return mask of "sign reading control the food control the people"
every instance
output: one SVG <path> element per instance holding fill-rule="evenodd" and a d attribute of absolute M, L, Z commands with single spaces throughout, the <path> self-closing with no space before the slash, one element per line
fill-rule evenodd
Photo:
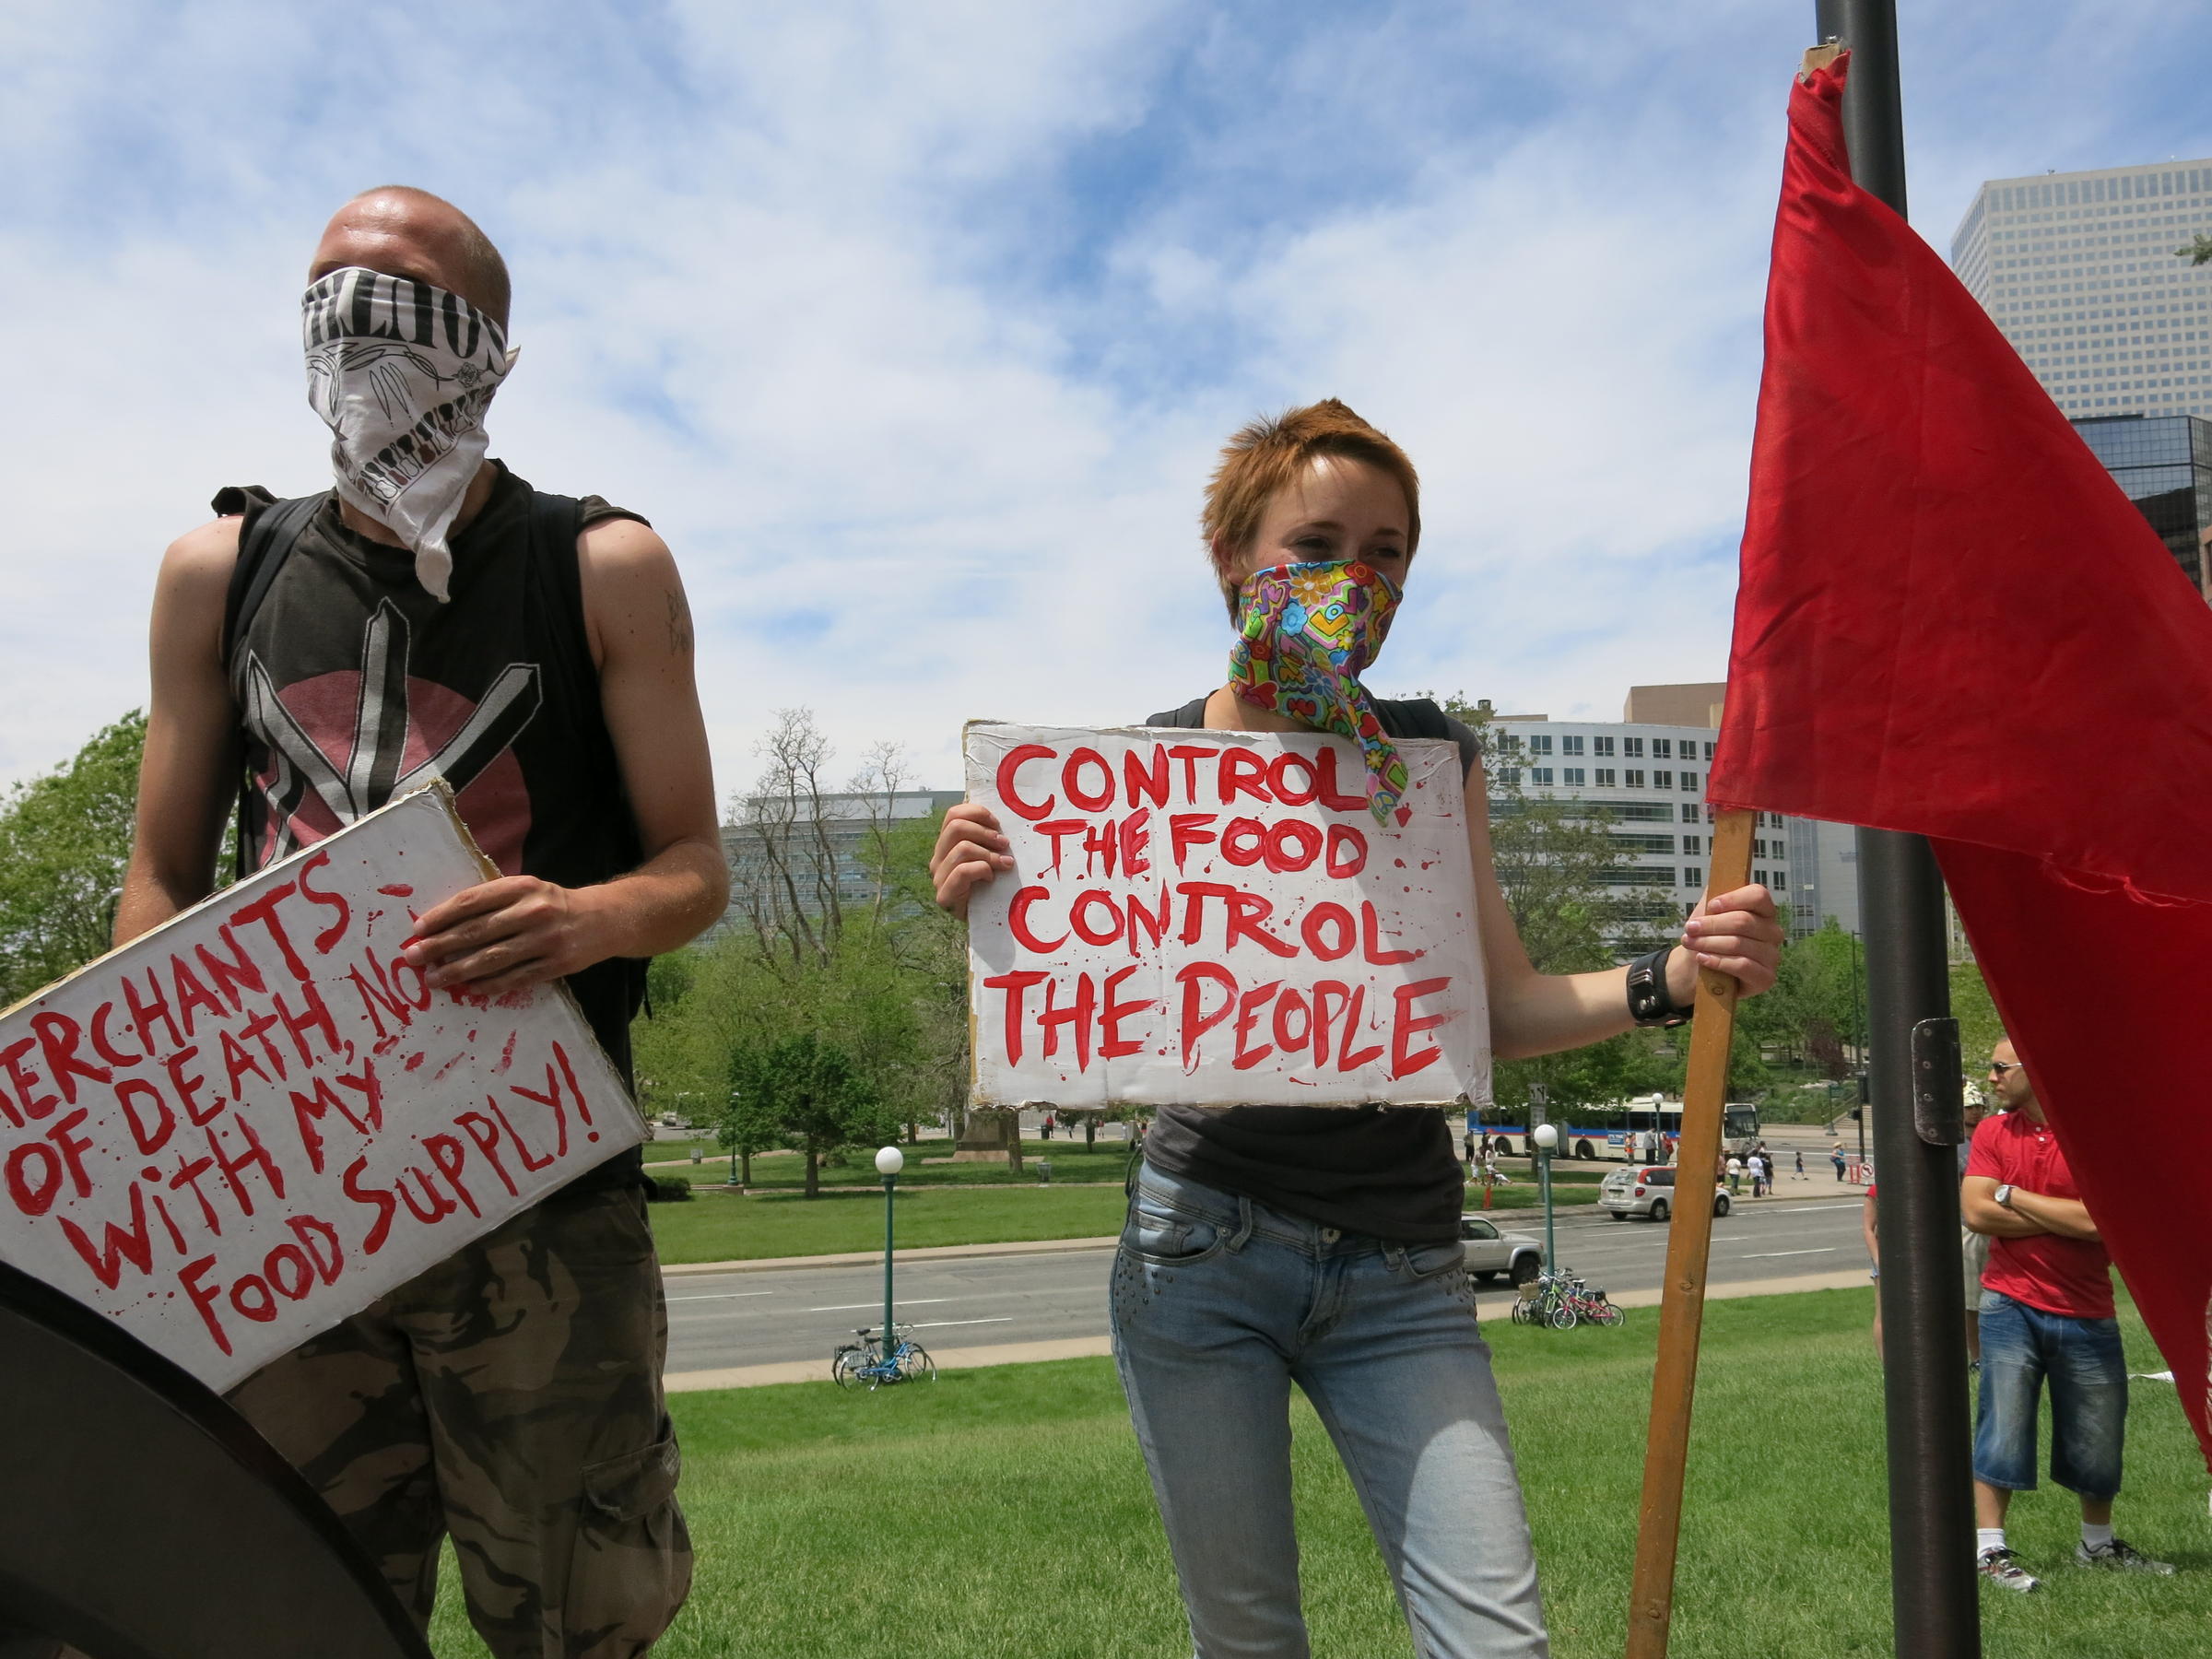
<path fill-rule="evenodd" d="M 975 1105 L 1446 1105 L 1489 1097 L 1487 1006 L 1457 746 L 1448 741 L 1401 741 L 1409 786 L 1387 823 L 1369 809 L 1359 749 L 1332 736 L 1162 728 L 1072 729 L 974 723 L 965 732 L 969 798 L 990 806 L 1011 842 L 1015 867 L 977 889 L 970 907 Z"/>

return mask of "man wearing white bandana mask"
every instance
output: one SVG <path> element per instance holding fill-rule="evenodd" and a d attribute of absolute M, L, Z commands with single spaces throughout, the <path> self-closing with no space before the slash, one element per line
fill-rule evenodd
<path fill-rule="evenodd" d="M 448 539 L 488 451 L 482 416 L 517 356 L 506 347 L 502 323 L 459 296 L 423 281 L 351 265 L 332 271 L 312 283 L 302 301 L 310 401 L 334 433 L 332 454 L 337 494 L 347 506 L 394 534 L 414 554 L 418 581 L 441 603 L 448 602 L 452 560 Z"/>
<path fill-rule="evenodd" d="M 217 496 L 217 518 L 173 543 L 160 566 L 152 619 L 152 688 L 134 852 L 116 923 L 120 944 L 205 898 L 233 805 L 241 873 L 294 852 L 431 777 L 441 777 L 500 877 L 425 912 L 404 953 L 432 985 L 493 994 L 560 978 L 624 1074 L 645 959 L 690 940 L 720 915 L 728 893 L 682 585 L 667 548 L 641 519 L 600 499 L 541 494 L 488 456 L 483 414 L 508 371 L 508 273 L 495 247 L 457 208 L 421 191 L 388 186 L 341 207 L 316 247 L 302 310 L 309 398 L 333 432 L 334 489 L 285 500 L 234 488 Z M 679 1462 L 661 1394 L 665 1316 L 635 1152 L 618 1157 L 242 1384 L 231 1399 L 314 1484 L 426 1627 L 442 1538 L 455 1543 L 472 1621 L 497 1659 L 623 1659 L 649 1649 L 688 1590 L 690 1552 L 674 1494 Z"/>

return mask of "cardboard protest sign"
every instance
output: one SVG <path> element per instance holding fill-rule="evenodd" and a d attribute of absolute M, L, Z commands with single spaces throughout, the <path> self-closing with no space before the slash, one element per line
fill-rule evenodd
<path fill-rule="evenodd" d="M 0 1258 L 95 1309 L 216 1389 L 227 1388 L 645 1135 L 641 1118 L 565 989 L 553 985 L 487 999 L 430 988 L 399 955 L 418 913 L 497 873 L 470 842 L 442 783 L 407 795 L 231 888 L 0 1015 Z"/>
<path fill-rule="evenodd" d="M 1015 866 L 978 890 L 969 908 L 974 1103 L 981 1106 L 1449 1104 L 1489 1096 L 1488 1013 L 1457 748 L 1452 742 L 1402 741 L 1410 782 L 1394 823 L 1378 826 L 1362 792 L 1362 762 L 1354 745 L 1324 735 L 1147 728 L 1083 730 L 974 723 L 965 732 L 969 798 L 991 806 L 1011 841 Z"/>

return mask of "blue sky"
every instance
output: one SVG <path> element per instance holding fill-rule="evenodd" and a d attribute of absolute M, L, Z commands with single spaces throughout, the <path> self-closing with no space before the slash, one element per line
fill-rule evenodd
<path fill-rule="evenodd" d="M 1783 106 L 1812 6 L 1240 4 L 432 5 L 32 4 L 0 15 L 0 339 L 15 370 L 0 428 L 14 521 L 0 629 L 0 779 L 42 770 L 145 695 L 144 619 L 159 551 L 231 481 L 303 493 L 327 482 L 324 434 L 304 405 L 295 310 L 308 249 L 338 201 L 374 182 L 412 182 L 453 197 L 486 225 L 514 267 L 520 364 L 490 415 L 494 451 L 544 488 L 602 494 L 652 516 L 682 561 L 701 629 L 701 680 L 723 793 L 743 787 L 772 709 L 810 706 L 847 762 L 885 738 L 906 747 L 918 780 L 954 785 L 959 723 L 974 716 L 1104 724 L 1179 702 L 1218 681 L 1227 641 L 1194 527 L 1198 493 L 1221 439 L 1253 413 L 1335 394 L 1404 441 L 1424 474 L 1425 546 L 1375 688 L 1460 689 L 1513 710 L 1611 718 L 1631 682 L 1717 677 L 1724 662 Z M 1904 75 L 1914 222 L 1942 248 L 1980 179 L 2212 153 L 2198 69 L 2212 53 L 2212 14 L 2186 5 L 1904 4 Z"/>

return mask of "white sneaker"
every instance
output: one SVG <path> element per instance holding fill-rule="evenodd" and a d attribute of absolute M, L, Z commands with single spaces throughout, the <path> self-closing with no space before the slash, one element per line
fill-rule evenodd
<path fill-rule="evenodd" d="M 1977 1559 L 1977 1570 L 1980 1574 L 2000 1587 L 2020 1593 L 2034 1592 L 2041 1583 L 2018 1565 L 2013 1551 L 2007 1547 L 1994 1547 L 1981 1552 Z"/>
<path fill-rule="evenodd" d="M 2077 1565 L 2171 1577 L 2176 1571 L 2172 1564 L 2151 1559 L 2116 1535 L 2107 1543 L 2092 1548 L 2085 1543 L 2077 1543 L 2074 1559 Z"/>

